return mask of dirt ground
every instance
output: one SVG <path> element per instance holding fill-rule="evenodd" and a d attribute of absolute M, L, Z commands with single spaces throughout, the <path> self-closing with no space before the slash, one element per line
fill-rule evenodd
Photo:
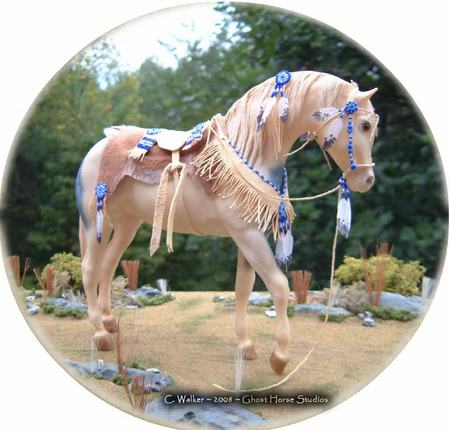
<path fill-rule="evenodd" d="M 214 292 L 175 292 L 176 300 L 163 305 L 122 312 L 121 319 L 124 358 L 127 363 L 136 362 L 144 368 L 156 367 L 162 372 L 172 376 L 174 384 L 165 391 L 181 390 L 208 393 L 219 393 L 212 387 L 214 383 L 230 388 L 234 386 L 235 337 L 234 332 L 234 308 L 227 308 L 221 303 L 213 303 Z M 293 393 L 318 392 L 331 398 L 329 407 L 344 400 L 360 389 L 380 373 L 398 353 L 412 335 L 420 322 L 416 320 L 410 322 L 380 321 L 375 328 L 363 327 L 358 317 L 351 317 L 341 323 L 328 322 L 325 326 L 316 315 L 296 315 L 290 319 L 292 332 L 291 359 L 284 374 L 289 373 L 305 356 L 320 335 L 319 343 L 306 362 L 292 378 L 278 389 L 278 393 Z M 66 359 L 89 362 L 91 358 L 91 342 L 93 331 L 88 319 L 58 318 L 40 313 L 27 319 L 45 347 L 62 365 Z M 272 371 L 268 361 L 275 344 L 273 336 L 276 322 L 263 315 L 264 309 L 249 306 L 250 332 L 258 353 L 257 360 L 245 362 L 242 389 L 253 389 L 278 382 L 283 378 Z M 248 408 L 270 420 L 270 427 L 286 425 L 319 413 L 327 407 L 321 406 L 308 406 L 252 405 Z M 106 401 L 122 409 L 129 410 L 124 389 L 110 382 L 76 377 L 80 382 Z M 98 352 L 96 358 L 115 363 L 115 354 L 111 352 Z M 229 297 L 233 293 L 219 293 Z"/>

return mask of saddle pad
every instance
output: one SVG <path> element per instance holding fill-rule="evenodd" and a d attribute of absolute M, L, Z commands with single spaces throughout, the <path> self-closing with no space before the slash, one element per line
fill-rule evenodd
<path fill-rule="evenodd" d="M 112 194 L 115 190 L 120 182 L 125 176 L 129 176 L 139 181 L 149 184 L 159 184 L 162 171 L 171 161 L 171 151 L 167 150 L 155 145 L 149 153 L 141 160 L 137 160 L 129 157 L 128 153 L 142 138 L 145 135 L 146 129 L 132 126 L 115 127 L 113 133 L 109 133 L 109 140 L 104 149 L 102 155 L 97 179 L 97 183 L 105 183 L 108 187 L 108 193 Z M 202 151 L 206 142 L 206 138 L 203 138 L 188 150 L 181 152 L 180 157 L 181 162 L 187 163 L 188 174 L 194 178 L 194 170 L 192 165 L 192 161 L 195 156 Z M 196 177 L 196 182 L 203 185 L 203 181 Z"/>

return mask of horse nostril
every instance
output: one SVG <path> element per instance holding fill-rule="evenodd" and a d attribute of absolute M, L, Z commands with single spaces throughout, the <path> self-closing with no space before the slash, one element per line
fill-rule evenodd
<path fill-rule="evenodd" d="M 367 184 L 372 185 L 374 183 L 375 179 L 374 175 L 370 175 L 367 179 L 367 181 L 366 179 Z"/>

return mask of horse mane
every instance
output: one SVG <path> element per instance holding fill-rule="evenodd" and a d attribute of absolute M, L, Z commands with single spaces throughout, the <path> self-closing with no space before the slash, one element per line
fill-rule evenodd
<path fill-rule="evenodd" d="M 241 152 L 252 164 L 260 163 L 265 146 L 271 144 L 275 155 L 279 149 L 280 133 L 287 134 L 289 130 L 284 131 L 280 126 L 277 110 L 275 106 L 264 127 L 257 133 L 257 118 L 260 106 L 264 99 L 270 97 L 274 87 L 274 81 L 273 77 L 252 88 L 233 104 L 225 116 L 230 140 L 239 147 Z M 291 82 L 286 85 L 285 93 L 289 100 L 290 117 L 299 118 L 303 108 L 308 105 L 309 100 L 313 100 L 314 105 L 322 107 L 334 106 L 339 107 L 343 106 L 348 99 L 352 91 L 358 88 L 355 83 L 349 83 L 331 74 L 312 71 L 292 72 Z M 292 121 L 282 127 L 292 125 Z"/>

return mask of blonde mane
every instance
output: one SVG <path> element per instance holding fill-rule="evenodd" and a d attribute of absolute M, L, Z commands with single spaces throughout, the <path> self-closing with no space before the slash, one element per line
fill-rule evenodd
<path fill-rule="evenodd" d="M 329 74 L 311 71 L 293 72 L 291 80 L 286 86 L 285 93 L 290 102 L 289 113 L 291 120 L 281 126 L 275 107 L 265 125 L 259 132 L 256 131 L 257 125 L 257 118 L 260 106 L 264 99 L 268 98 L 273 91 L 274 83 L 273 77 L 252 88 L 232 105 L 225 117 L 229 134 L 229 139 L 237 145 L 243 155 L 253 164 L 258 164 L 261 160 L 263 154 L 269 144 L 275 155 L 280 149 L 280 143 L 283 137 L 295 140 L 299 135 L 292 134 L 294 127 L 298 128 L 298 120 L 302 114 L 312 114 L 304 109 L 312 104 L 316 106 L 324 107 L 333 106 L 340 107 L 344 105 L 349 98 L 352 92 L 358 89 L 356 83 L 349 83 L 335 76 Z"/>

